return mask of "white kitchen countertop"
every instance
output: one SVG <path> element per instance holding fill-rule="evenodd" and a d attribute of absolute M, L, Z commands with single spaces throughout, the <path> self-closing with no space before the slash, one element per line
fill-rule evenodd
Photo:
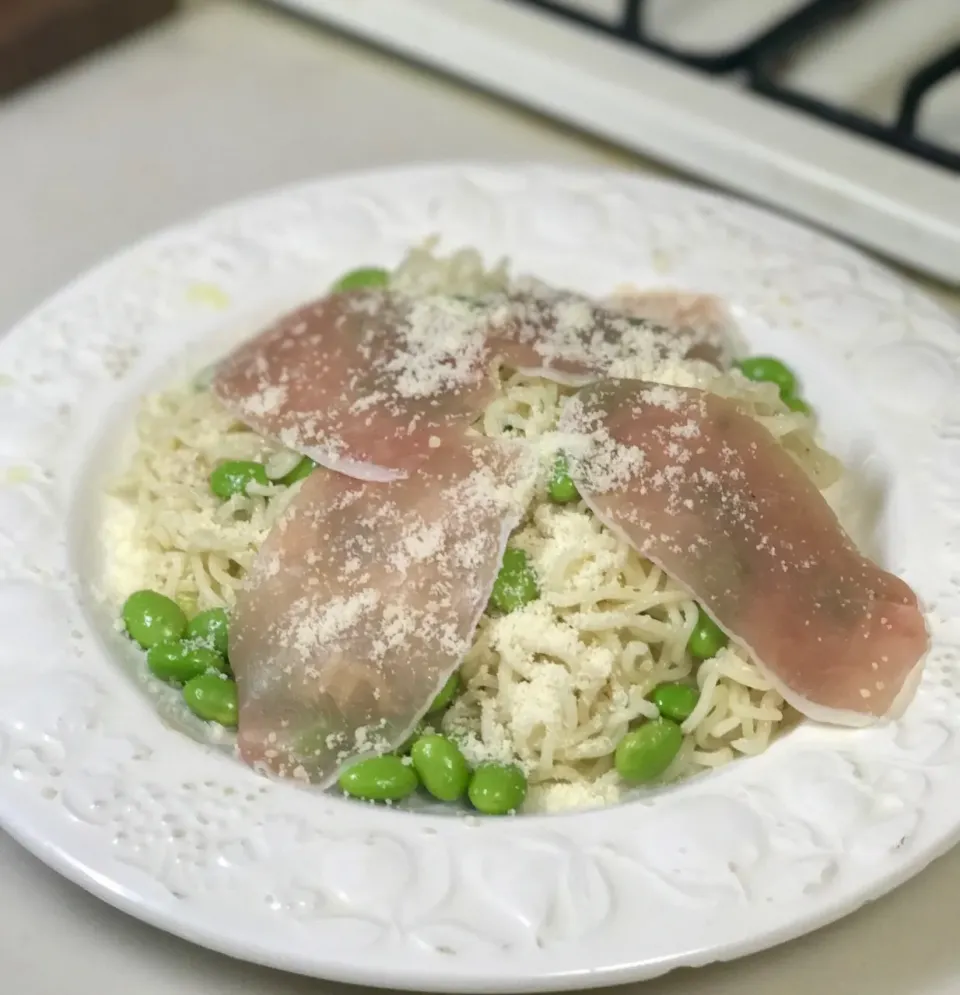
<path fill-rule="evenodd" d="M 654 167 L 340 39 L 240 2 L 197 2 L 177 19 L 138 40 L 0 104 L 0 330 L 9 326 L 45 296 L 105 255 L 157 229 L 214 205 L 285 183 L 326 173 L 410 161 L 458 158 L 551 161 L 575 164 L 618 164 L 641 170 Z M 289 995 L 352 990 L 233 962 L 130 920 L 54 875 L 0 832 L 0 990 L 11 995 L 61 995 L 65 992 L 136 995 Z M 949 995 L 960 992 L 960 947 L 955 940 L 960 912 L 960 851 L 956 851 L 898 892 L 831 927 L 774 951 L 733 964 L 680 973 L 633 990 L 668 995 L 741 995 L 746 992 L 798 995 L 821 991 L 848 995 Z M 932 289 L 960 310 L 960 294 Z"/>

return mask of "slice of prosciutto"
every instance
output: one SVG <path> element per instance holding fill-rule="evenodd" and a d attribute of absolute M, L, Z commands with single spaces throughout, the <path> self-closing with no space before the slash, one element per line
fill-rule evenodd
<path fill-rule="evenodd" d="M 332 295 L 294 311 L 239 348 L 220 364 L 212 383 L 213 392 L 237 417 L 261 434 L 273 438 L 327 467 L 365 480 L 397 479 L 420 461 L 437 439 L 482 408 L 493 387 L 486 379 L 487 354 L 484 316 L 461 300 L 428 298 L 417 300 L 377 290 Z"/>
<path fill-rule="evenodd" d="M 907 584 L 860 555 L 829 506 L 803 470 L 758 422 L 739 411 L 733 402 L 701 391 L 630 380 L 601 380 L 581 390 L 566 409 L 560 430 L 585 435 L 585 448 L 571 457 L 570 468 L 581 494 L 600 519 L 690 591 L 714 620 L 753 653 L 760 668 L 789 703 L 814 720 L 857 726 L 900 713 L 914 693 L 929 640 L 916 596 Z"/>
<path fill-rule="evenodd" d="M 647 307 L 651 314 L 643 314 L 632 299 L 600 304 L 582 296 L 564 291 L 543 292 L 539 295 L 515 294 L 491 306 L 489 339 L 492 349 L 503 357 L 505 364 L 526 374 L 541 376 L 571 385 L 582 385 L 623 368 L 643 370 L 648 377 L 655 379 L 677 361 L 698 359 L 719 367 L 726 357 L 729 345 L 726 332 L 711 321 L 692 323 L 685 318 L 694 301 L 711 300 L 697 295 L 665 293 L 657 296 L 656 307 Z"/>
<path fill-rule="evenodd" d="M 284 516 L 267 536 L 236 605 L 229 649 L 239 694 L 239 747 L 244 760 L 276 772 L 326 786 L 348 762 L 391 749 L 404 740 L 467 651 L 497 575 L 509 533 L 516 526 L 530 498 L 537 474 L 537 458 L 524 446 L 462 436 L 433 451 L 413 476 L 388 483 L 372 483 L 318 469 L 305 480 Z"/>
<path fill-rule="evenodd" d="M 737 338 L 735 324 L 724 302 L 715 296 L 672 290 L 660 290 L 640 291 L 626 290 L 610 298 L 608 305 L 614 309 L 673 330 L 675 334 L 690 337 L 691 345 L 688 353 L 689 357 L 723 362 L 730 359 L 730 350 Z"/>
<path fill-rule="evenodd" d="M 447 435 L 477 417 L 497 392 L 491 369 L 498 364 L 577 386 L 620 369 L 625 362 L 652 377 L 675 361 L 695 356 L 718 363 L 720 355 L 715 329 L 672 328 L 607 308 L 576 295 L 556 293 L 546 297 L 530 294 L 498 295 L 476 300 L 442 296 L 413 298 L 383 289 L 333 295 L 302 307 L 237 349 L 219 366 L 212 384 L 213 392 L 243 423 L 330 468 L 365 480 L 393 480 L 408 474 Z"/>

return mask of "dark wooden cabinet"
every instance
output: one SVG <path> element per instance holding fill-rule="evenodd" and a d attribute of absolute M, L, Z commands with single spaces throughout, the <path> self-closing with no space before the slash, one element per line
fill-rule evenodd
<path fill-rule="evenodd" d="M 7 93 L 49 74 L 104 46 L 115 42 L 172 12 L 178 0 L 0 0 L 0 94 Z"/>

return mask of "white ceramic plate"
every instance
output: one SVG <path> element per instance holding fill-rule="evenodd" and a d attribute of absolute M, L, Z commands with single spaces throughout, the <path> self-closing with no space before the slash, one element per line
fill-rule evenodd
<path fill-rule="evenodd" d="M 236 956 L 339 980 L 422 990 L 518 991 L 612 984 L 759 950 L 837 918 L 917 872 L 960 837 L 960 337 L 950 319 L 929 301 L 849 249 L 747 206 L 685 188 L 614 173 L 441 165 L 325 181 L 226 209 L 132 249 L 76 283 L 21 324 L 0 345 L 0 821 L 47 863 L 104 899 L 158 926 Z M 624 282 L 708 290 L 727 297 L 754 347 L 780 354 L 802 372 L 805 393 L 820 411 L 830 444 L 881 498 L 876 544 L 885 563 L 912 582 L 931 611 L 934 645 L 920 693 L 902 721 L 862 733 L 801 726 L 760 757 L 617 808 L 565 816 L 487 820 L 395 812 L 260 779 L 233 759 L 166 726 L 115 648 L 109 625 L 86 594 L 98 568 L 94 510 L 106 462 L 138 396 L 177 355 L 201 364 L 224 340 L 322 288 L 351 265 L 397 262 L 406 248 L 436 231 L 448 247 L 471 244 L 553 282 L 600 293 Z"/>

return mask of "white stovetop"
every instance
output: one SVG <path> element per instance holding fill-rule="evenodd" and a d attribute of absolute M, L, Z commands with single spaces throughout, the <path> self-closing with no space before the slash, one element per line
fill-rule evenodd
<path fill-rule="evenodd" d="M 137 42 L 0 106 L 0 330 L 84 267 L 151 230 L 240 195 L 325 172 L 404 161 L 445 158 L 537 159 L 580 164 L 629 164 L 638 169 L 652 168 L 481 97 L 243 3 L 197 3 L 177 20 Z M 0 832 L 0 989 L 13 995 L 129 995 L 305 995 L 349 989 L 235 963 L 128 919 L 53 875 Z M 960 914 L 960 852 L 954 852 L 894 895 L 811 937 L 746 961 L 679 974 L 634 990 L 635 995 L 742 995 L 743 991 L 797 995 L 820 991 L 857 995 L 953 995 L 960 992 L 960 950 L 955 941 Z M 943 294 L 960 310 L 960 294 Z"/>
<path fill-rule="evenodd" d="M 720 80 L 693 72 L 517 0 L 268 0 L 350 32 L 604 138 L 686 170 L 703 179 L 789 212 L 895 259 L 960 286 L 960 176 L 748 92 L 733 74 Z M 790 56 L 782 83 L 846 109 L 893 123 L 897 94 L 911 73 L 943 51 L 944 44 L 960 35 L 960 7 L 955 0 L 884 0 L 858 5 L 858 13 Z M 800 0 L 651 0 L 643 6 L 647 28 L 663 41 L 689 51 L 714 52 L 725 44 L 735 47 L 803 4 Z M 957 148 L 959 79 L 943 81 L 922 104 L 918 125 L 927 139 Z M 581 10 L 614 24 L 627 12 L 627 0 L 552 0 L 557 10 Z"/>

